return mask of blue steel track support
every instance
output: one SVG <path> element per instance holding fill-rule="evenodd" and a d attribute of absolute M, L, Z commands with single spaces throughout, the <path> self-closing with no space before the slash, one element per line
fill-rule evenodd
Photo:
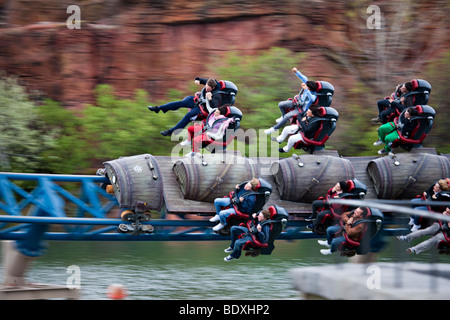
<path fill-rule="evenodd" d="M 229 236 L 217 234 L 210 229 L 215 225 L 207 220 L 193 220 L 185 219 L 179 220 L 153 219 L 142 224 L 151 224 L 154 228 L 154 233 L 142 233 L 138 235 L 117 232 L 117 228 L 120 224 L 129 223 L 117 218 L 109 218 L 106 214 L 114 208 L 118 208 L 118 202 L 114 195 L 108 193 L 99 185 L 110 181 L 103 176 L 61 175 L 10 173 L 0 172 L 0 240 L 15 240 L 19 251 L 26 256 L 41 256 L 46 249 L 45 240 L 98 241 L 178 241 L 229 240 Z M 286 230 L 281 233 L 278 239 L 289 240 L 319 238 L 321 237 L 306 229 L 306 220 L 289 220 Z M 405 228 L 397 228 L 393 227 L 383 231 L 387 235 L 395 235 L 405 232 Z M 66 183 L 77 183 L 77 197 L 68 191 L 74 188 L 65 189 Z M 23 186 L 24 181 L 31 181 L 32 186 Z M 68 211 L 73 212 L 70 216 L 66 215 Z M 389 224 L 389 220 L 385 218 L 385 223 Z M 394 221 L 395 226 L 399 224 Z"/>
<path fill-rule="evenodd" d="M 34 174 L 16 173 L 2 173 L 0 175 L 0 210 L 12 216 L 21 217 L 25 215 L 44 218 L 51 217 L 63 220 L 68 218 L 66 212 L 66 203 L 73 203 L 77 209 L 77 217 L 84 217 L 86 213 L 96 218 L 106 218 L 106 214 L 117 204 L 116 198 L 101 188 L 98 184 L 108 182 L 107 178 L 99 176 L 67 175 Z M 27 256 L 35 257 L 43 254 L 46 248 L 44 240 L 49 226 L 49 223 L 32 223 L 19 227 L 25 230 L 22 238 L 16 240 L 17 250 Z M 75 196 L 59 185 L 67 182 L 81 183 L 80 197 Z M 35 185 L 29 192 L 11 181 L 34 181 Z M 7 229 L 0 232 L 0 237 L 4 239 L 12 239 L 7 234 L 11 235 L 11 231 L 18 228 Z M 80 232 L 86 231 L 93 226 L 88 224 L 85 226 L 78 226 Z M 66 225 L 66 230 L 74 232 L 73 227 Z M 106 200 L 105 204 L 101 203 L 100 196 Z M 6 222 L 2 221 L 0 228 L 5 226 Z"/>

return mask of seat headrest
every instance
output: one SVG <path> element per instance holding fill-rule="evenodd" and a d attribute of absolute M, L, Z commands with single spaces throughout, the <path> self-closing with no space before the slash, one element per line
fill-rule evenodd
<path fill-rule="evenodd" d="M 318 92 L 322 89 L 322 85 L 320 81 L 316 81 L 315 84 L 316 82 L 316 92 Z"/>
<path fill-rule="evenodd" d="M 362 182 L 355 178 L 356 179 L 348 180 L 347 182 L 348 192 L 353 193 L 356 195 L 357 192 L 360 197 L 363 193 L 365 195 L 367 192 L 367 186 Z"/>
<path fill-rule="evenodd" d="M 335 89 L 332 84 L 326 81 L 317 81 L 315 82 L 317 87 L 316 93 L 323 93 L 332 96 L 334 93 Z"/>
<path fill-rule="evenodd" d="M 258 178 L 259 182 L 260 180 L 261 188 L 267 189 L 265 190 L 270 190 L 271 193 L 272 189 L 272 185 L 269 182 L 264 179 L 260 177 Z"/>
<path fill-rule="evenodd" d="M 320 117 L 332 118 L 337 120 L 339 118 L 339 114 L 336 109 L 335 109 L 331 107 L 320 107 L 324 109 L 325 110 L 321 111 L 325 113 Z"/>
<path fill-rule="evenodd" d="M 368 207 L 368 213 L 367 217 L 369 217 L 374 220 L 378 220 L 378 219 L 383 221 L 384 219 L 384 215 L 381 211 L 380 209 L 376 208 Z"/>
<path fill-rule="evenodd" d="M 411 79 L 412 87 L 412 91 L 427 91 L 429 94 L 431 91 L 431 87 L 430 83 L 425 80 L 421 79 L 413 79 L 412 81 Z"/>
<path fill-rule="evenodd" d="M 435 111 L 431 106 L 427 105 L 416 105 L 415 108 L 421 116 L 422 117 L 428 117 L 430 116 L 434 118 L 436 112 Z"/>
<path fill-rule="evenodd" d="M 273 218 L 277 213 L 277 211 L 275 207 L 274 206 L 270 206 L 268 209 L 268 210 L 270 213 L 270 218 Z"/>
<path fill-rule="evenodd" d="M 227 80 L 220 80 L 219 82 L 218 80 L 219 87 L 219 91 L 224 91 L 224 93 L 227 93 L 232 95 L 236 95 L 238 91 L 237 85 L 232 82 Z"/>
<path fill-rule="evenodd" d="M 327 113 L 327 109 L 326 111 L 325 107 L 319 107 L 318 110 L 319 116 L 322 117 L 326 115 Z"/>
<path fill-rule="evenodd" d="M 242 118 L 243 114 L 242 113 L 237 107 L 232 106 L 228 106 L 229 113 L 228 111 L 226 117 L 233 116 L 235 118 L 243 119 Z"/>

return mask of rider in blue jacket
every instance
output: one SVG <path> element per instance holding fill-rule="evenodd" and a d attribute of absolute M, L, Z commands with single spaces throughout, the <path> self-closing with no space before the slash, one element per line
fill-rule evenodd
<path fill-rule="evenodd" d="M 238 259 L 241 255 L 243 247 L 248 241 L 253 242 L 252 234 L 259 242 L 264 244 L 268 242 L 270 234 L 270 223 L 263 223 L 270 218 L 270 212 L 267 210 L 262 210 L 258 215 L 255 213 L 252 215 L 255 220 L 257 216 L 258 223 L 257 221 L 256 225 L 252 222 L 250 229 L 246 227 L 238 226 L 233 226 L 231 229 L 231 242 L 229 247 L 224 251 L 231 254 L 224 258 L 224 261 L 229 261 L 233 259 Z M 240 236 L 244 234 L 243 238 Z"/>
<path fill-rule="evenodd" d="M 309 81 L 307 77 L 300 72 L 295 66 L 292 70 L 295 74 L 302 82 L 301 86 L 302 90 L 299 94 L 294 100 L 290 99 L 279 103 L 279 107 L 282 114 L 282 116 L 276 120 L 277 124 L 269 129 L 265 130 L 265 134 L 270 134 L 274 132 L 286 124 L 287 121 L 293 117 L 300 114 L 304 114 L 315 101 L 317 97 L 316 93 L 317 87 L 315 81 Z M 290 111 L 290 109 L 294 109 Z"/>
<path fill-rule="evenodd" d="M 260 183 L 258 179 L 254 178 L 245 184 L 244 188 L 240 189 L 238 184 L 236 187 L 237 191 L 237 198 L 239 201 L 235 203 L 240 211 L 244 213 L 251 213 L 256 203 L 256 195 L 251 191 L 255 191 L 259 187 Z M 214 203 L 216 210 L 216 215 L 210 219 L 211 222 L 215 222 L 220 221 L 220 223 L 213 227 L 213 231 L 218 231 L 224 227 L 227 223 L 228 218 L 231 214 L 235 214 L 236 212 L 233 206 L 230 206 L 232 201 L 229 197 L 224 197 L 220 198 L 215 198 Z M 221 210 L 222 207 L 226 207 L 229 206 L 227 209 Z"/>

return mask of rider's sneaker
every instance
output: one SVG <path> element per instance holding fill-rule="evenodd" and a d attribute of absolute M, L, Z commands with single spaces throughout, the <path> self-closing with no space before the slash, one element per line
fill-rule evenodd
<path fill-rule="evenodd" d="M 227 262 L 233 260 L 234 259 L 236 258 L 234 258 L 230 255 L 228 255 L 228 256 L 224 258 L 224 262 L 225 260 Z"/>
<path fill-rule="evenodd" d="M 220 220 L 220 216 L 216 214 L 216 215 L 209 220 L 211 222 L 216 222 Z"/>
<path fill-rule="evenodd" d="M 224 227 L 225 225 L 221 223 L 219 223 L 219 224 L 213 227 L 212 230 L 214 231 L 218 231 Z"/>
<path fill-rule="evenodd" d="M 323 246 L 325 246 L 329 248 L 331 247 L 326 240 L 318 240 L 318 243 Z"/>
<path fill-rule="evenodd" d="M 330 255 L 332 254 L 331 249 L 321 249 L 320 252 L 321 254 L 326 255 Z"/>
<path fill-rule="evenodd" d="M 378 140 L 372 144 L 375 146 L 377 146 L 385 143 L 379 139 L 380 140 Z"/>

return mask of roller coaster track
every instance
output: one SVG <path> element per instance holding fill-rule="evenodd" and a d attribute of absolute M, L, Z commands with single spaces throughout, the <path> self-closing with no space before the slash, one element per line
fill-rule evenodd
<path fill-rule="evenodd" d="M 5 213 L 0 215 L 0 240 L 16 240 L 23 253 L 30 256 L 39 256 L 44 248 L 42 242 L 46 240 L 81 241 L 194 241 L 229 240 L 228 236 L 213 232 L 211 228 L 214 224 L 207 219 L 184 219 L 181 216 L 179 220 L 162 219 L 139 222 L 143 225 L 150 225 L 154 228 L 151 233 L 121 233 L 117 231 L 118 225 L 134 223 L 117 218 L 120 211 L 116 198 L 104 190 L 99 184 L 108 182 L 106 177 L 91 175 L 67 175 L 12 173 L 0 172 L 0 213 Z M 318 236 L 305 228 L 307 222 L 302 219 L 293 218 L 278 238 L 288 240 L 317 238 Z M 404 215 L 395 221 L 388 217 L 385 222 L 386 227 L 384 231 L 386 235 L 395 235 L 405 230 L 400 225 L 406 225 L 407 218 L 406 213 L 412 209 L 404 207 Z M 387 205 L 392 210 L 392 204 L 381 203 L 372 200 L 369 204 L 374 207 Z M 73 184 L 77 187 L 77 197 L 72 193 L 74 189 Z M 68 216 L 69 210 L 73 216 Z"/>
<path fill-rule="evenodd" d="M 156 219 L 140 223 L 144 225 L 152 225 L 154 229 L 153 233 L 129 234 L 117 232 L 117 227 L 121 224 L 129 224 L 133 223 L 114 218 L 109 218 L 111 211 L 118 210 L 117 202 L 114 196 L 106 192 L 99 184 L 107 182 L 105 177 L 98 176 L 56 175 L 13 173 L 0 173 L 0 210 L 7 214 L 0 215 L 0 239 L 25 241 L 37 234 L 32 229 L 40 229 L 42 240 L 109 241 L 159 241 L 172 240 L 176 241 L 227 240 L 226 236 L 212 232 L 211 227 L 215 225 L 206 219 L 182 219 L 178 220 Z M 313 233 L 303 230 L 306 223 L 300 220 L 289 222 L 289 228 L 280 235 L 280 239 L 303 239 L 316 237 Z M 75 196 L 60 185 L 68 182 L 80 185 L 79 196 Z M 27 190 L 17 184 L 32 180 L 34 184 L 32 190 Z M 69 217 L 66 213 L 66 206 L 76 212 L 74 217 Z M 51 226 L 58 231 L 49 230 Z"/>
<path fill-rule="evenodd" d="M 0 240 L 16 240 L 18 247 L 25 255 L 36 256 L 42 254 L 44 240 L 103 241 L 181 241 L 226 240 L 230 238 L 226 235 L 215 233 L 211 228 L 214 224 L 204 217 L 215 213 L 214 206 L 210 203 L 187 200 L 183 198 L 172 172 L 173 161 L 168 157 L 158 157 L 164 184 L 165 206 L 159 214 L 161 219 L 126 221 L 119 219 L 122 210 L 115 195 L 105 191 L 104 184 L 110 183 L 109 179 L 102 175 L 73 175 L 0 172 Z M 377 200 L 366 170 L 367 164 L 373 157 L 351 157 L 356 176 L 369 186 L 365 201 L 355 203 L 353 199 L 351 204 L 378 208 L 386 212 L 384 223 L 384 235 L 395 235 L 405 231 L 412 210 L 409 202 Z M 311 204 L 283 201 L 275 188 L 266 206 L 277 204 L 285 208 L 290 215 L 287 227 L 278 238 L 288 240 L 317 238 L 318 236 L 307 229 L 304 217 L 310 214 Z M 143 230 L 152 232 L 133 232 L 123 233 L 130 225 L 139 226 L 133 230 Z M 267 163 L 261 169 L 263 178 L 272 179 L 268 174 Z M 423 210 L 415 210 L 414 214 L 426 215 Z M 192 218 L 187 220 L 186 214 Z"/>

